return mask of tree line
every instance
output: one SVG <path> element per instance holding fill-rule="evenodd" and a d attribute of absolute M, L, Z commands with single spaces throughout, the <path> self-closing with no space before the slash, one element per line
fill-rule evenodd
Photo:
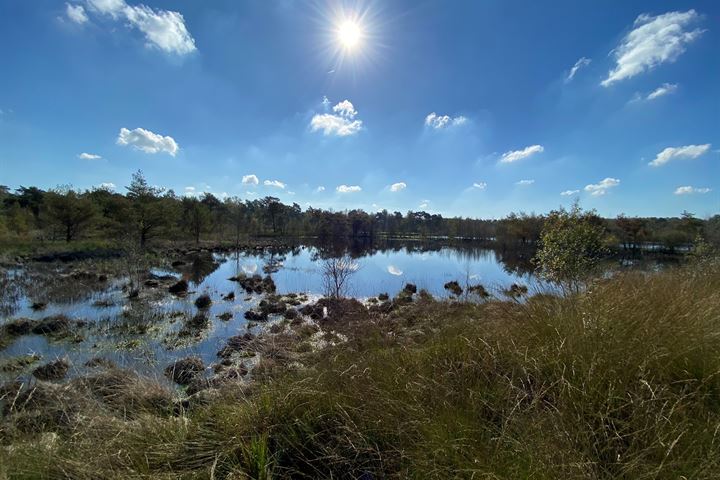
<path fill-rule="evenodd" d="M 501 247 L 535 246 L 549 217 L 532 213 L 513 213 L 501 219 L 448 218 L 422 211 L 390 212 L 386 210 L 370 213 L 357 209 L 342 211 L 323 210 L 310 207 L 304 210 L 296 203 L 288 205 L 271 196 L 253 200 L 230 197 L 221 199 L 210 193 L 194 196 L 179 196 L 175 192 L 150 185 L 142 172 L 134 173 L 125 195 L 104 187 L 82 191 L 63 186 L 48 190 L 21 186 L 13 191 L 6 186 L 0 186 L 0 238 L 7 240 L 41 240 L 113 239 L 129 237 L 142 246 L 155 239 L 193 241 L 198 243 L 202 240 L 240 241 L 254 236 L 311 236 L 323 239 L 401 237 L 468 239 L 492 242 Z M 606 243 L 612 247 L 626 250 L 653 249 L 673 252 L 690 246 L 700 237 L 712 244 L 720 245 L 720 214 L 703 220 L 687 212 L 683 212 L 680 216 L 668 218 L 619 216 L 610 220 L 593 214 L 594 222 L 604 230 Z"/>

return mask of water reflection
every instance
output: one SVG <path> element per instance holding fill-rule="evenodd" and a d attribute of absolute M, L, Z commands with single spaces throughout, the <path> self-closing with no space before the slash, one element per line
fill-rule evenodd
<path fill-rule="evenodd" d="M 251 264 L 245 264 L 241 266 L 241 271 L 247 275 L 253 275 L 258 272 L 258 267 L 257 263 L 253 263 Z"/>
<path fill-rule="evenodd" d="M 143 372 L 160 374 L 164 366 L 181 356 L 198 355 L 208 364 L 216 360 L 216 353 L 229 337 L 257 327 L 248 324 L 244 317 L 245 312 L 258 306 L 262 296 L 246 294 L 237 283 L 228 279 L 238 275 L 271 274 L 279 293 L 307 293 L 310 302 L 324 291 L 320 260 L 349 254 L 360 267 L 350 280 L 350 294 L 360 298 L 372 297 L 385 292 L 394 297 L 408 281 L 438 297 L 449 297 L 443 285 L 454 280 L 462 286 L 483 284 L 490 292 L 500 292 L 513 284 L 527 285 L 532 292 L 541 288 L 533 275 L 532 251 L 490 249 L 472 242 L 431 242 L 383 240 L 375 243 L 358 241 L 339 244 L 310 243 L 215 254 L 207 251 L 186 252 L 172 262 L 173 270 L 152 270 L 159 279 L 172 273 L 174 280 L 181 277 L 193 285 L 187 297 L 177 298 L 167 294 L 167 287 L 151 289 L 157 296 L 141 302 L 129 300 L 124 279 L 87 281 L 85 272 L 81 281 L 69 275 L 60 277 L 53 271 L 42 273 L 43 283 L 27 282 L 21 271 L 6 271 L 0 277 L 0 305 L 0 323 L 15 318 L 39 319 L 49 315 L 65 315 L 72 320 L 85 320 L 84 341 L 77 343 L 49 341 L 44 337 L 30 335 L 19 337 L 0 354 L 7 358 L 32 352 L 41 353 L 45 359 L 67 355 L 76 367 L 98 355 L 106 356 L 117 363 Z M 209 323 L 199 339 L 184 344 L 177 336 L 183 324 L 198 312 L 193 303 L 200 294 L 209 294 L 213 303 L 207 312 Z M 43 288 L 47 294 L 62 290 L 42 311 L 33 311 L 32 302 Z"/>
<path fill-rule="evenodd" d="M 392 275 L 399 276 L 403 275 L 403 271 L 393 265 L 389 265 L 387 268 L 388 273 L 389 273 Z"/>
<path fill-rule="evenodd" d="M 206 251 L 202 252 L 194 253 L 187 256 L 187 263 L 177 266 L 183 275 L 184 279 L 197 285 L 200 285 L 206 277 L 215 271 L 220 265 L 220 257 L 214 256 L 210 251 Z"/>

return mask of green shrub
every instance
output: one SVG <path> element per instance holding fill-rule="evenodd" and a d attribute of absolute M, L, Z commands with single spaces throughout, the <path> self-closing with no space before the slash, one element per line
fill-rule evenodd
<path fill-rule="evenodd" d="M 577 292 L 585 282 L 598 273 L 598 267 L 601 260 L 608 252 L 604 241 L 605 233 L 601 218 L 596 215 L 594 211 L 586 212 L 582 211 L 577 203 L 568 211 L 562 209 L 550 212 L 546 220 L 541 234 L 540 245 L 535 260 L 543 277 L 562 286 L 569 291 Z"/>

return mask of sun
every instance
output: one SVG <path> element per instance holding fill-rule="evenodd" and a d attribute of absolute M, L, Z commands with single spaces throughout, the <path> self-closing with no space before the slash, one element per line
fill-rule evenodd
<path fill-rule="evenodd" d="M 362 31 L 357 23 L 348 20 L 342 23 L 339 27 L 337 32 L 340 43 L 348 50 L 354 49 L 360 42 L 362 35 Z"/>

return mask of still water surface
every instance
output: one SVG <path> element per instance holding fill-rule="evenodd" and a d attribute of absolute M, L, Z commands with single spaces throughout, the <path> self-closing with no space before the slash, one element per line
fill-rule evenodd
<path fill-rule="evenodd" d="M 267 324 L 248 324 L 244 312 L 258 305 L 262 295 L 248 295 L 230 278 L 240 273 L 265 275 L 264 268 L 274 266 L 272 275 L 279 293 L 306 293 L 310 302 L 322 295 L 321 250 L 310 246 L 300 246 L 278 254 L 252 251 L 213 255 L 215 263 L 193 272 L 154 271 L 158 274 L 168 274 L 189 279 L 191 292 L 185 299 L 164 295 L 147 302 L 131 302 L 122 288 L 124 280 L 109 281 L 106 289 L 90 292 L 80 300 L 52 302 L 42 311 L 32 311 L 30 296 L 20 295 L 5 320 L 20 318 L 39 319 L 50 315 L 63 314 L 73 319 L 84 320 L 88 325 L 81 341 L 54 341 L 38 335 L 22 336 L 0 353 L 0 359 L 31 353 L 41 354 L 44 362 L 67 355 L 73 366 L 72 374 L 82 374 L 86 360 L 99 356 L 111 359 L 121 366 L 132 368 L 149 375 L 161 377 L 163 368 L 174 360 L 190 355 L 199 355 L 207 365 L 217 360 L 216 353 L 230 336 L 261 329 L 282 319 L 273 319 Z M 447 282 L 455 279 L 462 285 L 480 283 L 496 293 L 516 282 L 535 288 L 540 288 L 528 269 L 527 258 L 479 248 L 421 247 L 417 246 L 403 246 L 355 252 L 354 256 L 359 268 L 352 278 L 348 294 L 360 299 L 366 299 L 384 292 L 393 296 L 408 282 L 439 297 L 449 296 L 442 286 Z M 195 315 L 194 300 L 205 292 L 214 299 L 208 314 L 212 323 L 200 339 L 190 342 L 177 342 L 177 332 L 185 319 Z M 235 301 L 222 301 L 222 295 L 235 291 Z M 216 316 L 229 311 L 233 317 L 228 321 L 219 320 Z M 0 373 L 0 378 L 7 378 L 16 374 Z"/>

